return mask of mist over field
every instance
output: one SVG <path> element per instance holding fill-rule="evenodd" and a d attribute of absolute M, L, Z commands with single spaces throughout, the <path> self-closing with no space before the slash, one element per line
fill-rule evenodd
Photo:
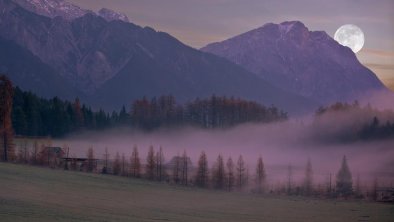
<path fill-rule="evenodd" d="M 206 151 L 211 168 L 219 153 L 223 155 L 226 161 L 230 155 L 236 162 L 239 155 L 243 155 L 249 170 L 251 180 L 255 172 L 255 166 L 258 157 L 262 155 L 266 168 L 268 184 L 274 185 L 287 183 L 288 177 L 288 165 L 292 166 L 292 180 L 297 185 L 301 184 L 305 174 L 305 168 L 308 158 L 311 158 L 314 175 L 314 182 L 323 186 L 327 185 L 330 173 L 335 184 L 335 176 L 340 166 L 342 158 L 346 154 L 355 183 L 358 174 L 360 181 L 360 185 L 370 187 L 376 177 L 382 185 L 390 185 L 394 180 L 394 140 L 357 141 L 351 142 L 323 141 L 316 135 L 336 130 L 328 129 L 336 124 L 328 125 L 326 129 L 315 127 L 310 120 L 293 120 L 272 124 L 247 124 L 227 129 L 215 129 L 207 130 L 193 128 L 161 129 L 149 132 L 121 128 L 98 132 L 84 132 L 59 140 L 54 141 L 54 145 L 70 147 L 70 154 L 79 157 L 85 157 L 88 147 L 94 147 L 96 158 L 102 158 L 107 146 L 112 159 L 117 152 L 124 153 L 129 160 L 134 144 L 138 146 L 140 157 L 144 164 L 148 149 L 151 144 L 157 151 L 160 146 L 164 149 L 165 160 L 169 161 L 172 157 L 185 151 L 193 162 L 193 166 L 197 166 L 197 159 L 202 151 Z M 315 132 L 319 128 L 320 133 Z"/>

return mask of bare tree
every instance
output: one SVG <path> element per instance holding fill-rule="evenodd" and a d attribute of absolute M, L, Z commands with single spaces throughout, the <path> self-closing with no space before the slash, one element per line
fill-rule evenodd
<path fill-rule="evenodd" d="M 204 188 L 208 186 L 208 164 L 207 157 L 205 153 L 206 152 L 202 152 L 199 158 L 197 172 L 195 180 L 198 187 L 200 187 Z"/>
<path fill-rule="evenodd" d="M 237 188 L 240 190 L 242 190 L 245 185 L 245 176 L 246 170 L 244 161 L 242 155 L 240 155 L 238 159 L 236 169 L 237 173 L 236 178 L 237 176 Z"/>
<path fill-rule="evenodd" d="M 123 176 L 127 176 L 127 169 L 126 171 L 127 167 L 127 161 L 124 153 L 122 153 L 121 160 L 121 175 Z"/>
<path fill-rule="evenodd" d="M 329 173 L 328 176 L 327 182 L 327 186 L 326 191 L 327 189 L 327 195 L 330 197 L 332 197 L 332 173 Z"/>
<path fill-rule="evenodd" d="M 94 151 L 92 147 L 90 147 L 87 152 L 87 163 L 86 168 L 87 172 L 94 172 L 96 169 L 96 167 L 94 155 Z"/>
<path fill-rule="evenodd" d="M 360 177 L 359 173 L 357 173 L 356 182 L 355 189 L 354 193 L 357 198 L 362 198 L 363 194 L 362 196 Z"/>
<path fill-rule="evenodd" d="M 159 149 L 159 150 L 156 155 L 156 170 L 157 180 L 162 181 L 164 176 L 165 168 L 163 163 L 164 161 L 164 156 L 163 151 L 161 145 Z"/>
<path fill-rule="evenodd" d="M 41 144 L 41 145 L 38 152 L 37 156 L 37 160 L 38 164 L 43 165 L 48 165 L 49 167 L 50 163 L 50 153 L 48 148 L 47 150 L 44 144 Z"/>
<path fill-rule="evenodd" d="M 138 147 L 134 145 L 133 150 L 130 160 L 131 164 L 130 166 L 131 176 L 134 177 L 139 178 L 141 175 L 141 165 L 139 156 Z"/>
<path fill-rule="evenodd" d="M 173 161 L 174 159 L 173 174 L 173 182 L 174 180 L 175 184 L 178 184 L 180 181 L 180 172 L 181 162 L 181 158 L 178 153 L 174 158 Z"/>
<path fill-rule="evenodd" d="M 293 177 L 293 171 L 292 166 L 293 165 L 289 164 L 287 170 L 287 193 L 290 194 L 292 193 Z"/>
<path fill-rule="evenodd" d="M 311 161 L 308 157 L 308 159 L 305 171 L 304 186 L 304 190 L 306 195 L 310 195 L 312 193 L 313 189 L 313 173 Z"/>
<path fill-rule="evenodd" d="M 33 146 L 33 148 L 31 154 L 31 161 L 33 165 L 37 164 L 38 155 L 39 151 L 39 145 L 37 141 L 38 140 L 35 140 Z"/>
<path fill-rule="evenodd" d="M 72 156 L 72 158 L 70 166 L 71 170 L 72 170 L 76 171 L 78 167 L 77 162 L 77 158 L 74 156 Z"/>
<path fill-rule="evenodd" d="M 66 161 L 64 163 L 64 170 L 69 170 L 69 163 L 68 165 L 69 159 L 69 147 L 66 145 L 64 145 L 63 148 L 65 151 L 66 157 Z"/>
<path fill-rule="evenodd" d="M 224 189 L 225 187 L 225 174 L 224 161 L 222 156 L 220 155 L 218 155 L 216 162 L 214 165 L 212 172 L 212 177 L 213 185 L 215 189 Z"/>
<path fill-rule="evenodd" d="M 264 192 L 265 183 L 266 181 L 266 175 L 263 160 L 261 156 L 258 159 L 256 169 L 256 176 L 255 180 L 256 184 L 256 188 L 257 192 L 261 193 Z"/>
<path fill-rule="evenodd" d="M 244 181 L 244 187 L 248 187 L 249 183 L 249 178 L 250 174 L 249 171 L 249 167 L 250 166 L 246 165 L 246 169 L 245 180 L 244 179 L 245 183 Z"/>
<path fill-rule="evenodd" d="M 188 161 L 189 159 L 185 150 L 182 157 L 182 163 L 181 180 L 181 184 L 185 185 L 186 187 L 188 184 L 188 169 L 189 171 Z"/>
<path fill-rule="evenodd" d="M 227 189 L 228 191 L 232 191 L 234 186 L 235 181 L 234 168 L 234 163 L 231 157 L 229 157 L 226 164 L 227 170 Z"/>
<path fill-rule="evenodd" d="M 108 148 L 106 146 L 104 156 L 104 166 L 102 170 L 103 175 L 104 174 L 107 174 L 108 172 L 108 166 L 110 155 L 108 152 Z"/>
<path fill-rule="evenodd" d="M 377 201 L 378 197 L 378 192 L 377 194 L 378 186 L 379 186 L 378 183 L 378 178 L 375 177 L 374 182 L 373 180 L 372 193 L 372 199 L 375 201 Z"/>
<path fill-rule="evenodd" d="M 17 156 L 18 162 L 27 164 L 29 161 L 29 150 L 27 145 L 27 141 L 28 140 L 24 139 L 22 144 L 19 146 L 18 153 L 18 158 Z"/>
<path fill-rule="evenodd" d="M 145 172 L 145 177 L 150 180 L 154 180 L 155 178 L 155 171 L 156 165 L 155 154 L 153 146 L 150 146 L 149 149 L 147 157 L 147 162 Z"/>
<path fill-rule="evenodd" d="M 120 157 L 119 152 L 117 152 L 115 158 L 114 162 L 113 163 L 113 167 L 112 171 L 114 172 L 111 172 L 115 175 L 119 175 L 121 172 L 121 161 Z"/>

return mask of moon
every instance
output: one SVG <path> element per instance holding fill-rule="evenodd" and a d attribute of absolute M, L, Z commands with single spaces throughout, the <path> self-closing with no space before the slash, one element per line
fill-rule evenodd
<path fill-rule="evenodd" d="M 347 47 L 351 48 L 354 53 L 356 53 L 362 49 L 365 40 L 363 31 L 358 26 L 351 24 L 348 24 L 341 26 L 335 33 L 334 39 L 340 44 Z"/>

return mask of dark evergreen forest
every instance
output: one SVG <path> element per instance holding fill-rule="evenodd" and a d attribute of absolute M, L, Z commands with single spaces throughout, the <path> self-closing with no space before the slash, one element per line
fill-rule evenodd
<path fill-rule="evenodd" d="M 371 107 L 369 104 L 364 106 L 360 105 L 356 100 L 353 104 L 340 102 L 324 107 L 320 107 L 316 112 L 314 124 L 322 126 L 325 128 L 337 129 L 329 132 L 323 130 L 323 132 L 327 134 L 323 137 L 329 137 L 346 142 L 358 140 L 365 140 L 388 139 L 394 138 L 394 112 L 391 110 L 381 110 Z"/>
<path fill-rule="evenodd" d="M 113 127 L 129 127 L 150 130 L 162 127 L 192 126 L 204 128 L 224 128 L 234 126 L 241 123 L 254 122 L 265 123 L 286 120 L 288 115 L 274 106 L 266 107 L 255 102 L 234 98 L 220 97 L 214 95 L 208 98 L 202 99 L 197 98 L 193 101 L 182 104 L 177 104 L 174 96 L 162 96 L 150 99 L 144 98 L 134 101 L 126 108 L 124 105 L 121 110 L 109 113 L 101 109 L 95 110 L 86 105 L 81 103 L 77 97 L 74 102 L 62 100 L 57 97 L 50 99 L 46 99 L 39 97 L 31 92 L 25 92 L 17 87 L 14 91 L 12 118 L 13 126 L 16 135 L 31 136 L 44 136 L 61 137 L 69 133 L 79 130 L 101 130 Z"/>

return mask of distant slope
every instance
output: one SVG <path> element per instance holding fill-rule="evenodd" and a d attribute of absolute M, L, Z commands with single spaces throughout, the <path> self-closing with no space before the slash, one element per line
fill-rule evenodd
<path fill-rule="evenodd" d="M 1 183 L 0 196 L 0 213 L 2 222 L 25 222 L 37 221 L 41 222 L 66 221 L 124 221 L 149 222 L 153 221 L 224 222 L 255 221 L 293 221 L 297 222 L 314 221 L 318 218 L 320 222 L 343 221 L 356 221 L 364 219 L 366 214 L 370 221 L 388 222 L 392 220 L 393 206 L 368 202 L 338 201 L 279 197 L 259 196 L 248 194 L 212 191 L 194 188 L 186 188 L 141 180 L 117 176 L 103 175 L 48 169 L 23 165 L 0 163 L 0 179 Z"/>
<path fill-rule="evenodd" d="M 130 104 L 132 100 L 144 96 L 158 96 L 164 94 L 172 94 L 181 101 L 198 97 L 203 97 L 213 94 L 232 96 L 255 100 L 266 105 L 273 104 L 292 113 L 300 113 L 314 109 L 317 105 L 304 97 L 289 93 L 270 84 L 253 74 L 227 60 L 194 49 L 183 44 L 167 33 L 158 32 L 148 27 L 143 28 L 134 24 L 116 20 L 108 22 L 103 18 L 92 13 L 88 13 L 80 17 L 70 20 L 59 17 L 52 18 L 39 15 L 22 7 L 10 0 L 0 0 L 0 5 L 4 12 L 0 16 L 0 36 L 13 42 L 30 52 L 55 71 L 53 74 L 65 79 L 81 92 L 80 97 L 86 97 L 88 102 L 96 107 L 102 107 L 108 110 Z"/>
<path fill-rule="evenodd" d="M 278 24 L 269 23 L 261 27 L 242 34 L 221 42 L 210 44 L 200 50 L 207 52 L 226 58 L 254 73 L 258 74 L 261 78 L 281 88 L 315 100 L 324 103 L 339 101 L 354 100 L 362 97 L 373 91 L 379 90 L 386 91 L 386 89 L 373 72 L 362 65 L 357 59 L 355 55 L 349 48 L 342 46 L 324 32 L 320 31 L 309 31 L 301 22 L 295 21 Z"/>
<path fill-rule="evenodd" d="M 105 101 L 110 101 L 119 107 L 125 99 L 129 101 L 144 96 L 156 96 L 162 94 L 172 94 L 182 102 L 199 97 L 206 97 L 214 94 L 241 97 L 255 100 L 267 105 L 274 104 L 288 111 L 298 112 L 302 110 L 307 110 L 314 106 L 313 103 L 301 97 L 286 92 L 262 80 L 238 66 L 224 59 L 198 51 L 184 45 L 174 38 L 165 33 L 157 33 L 151 29 L 146 28 L 141 31 L 136 50 L 139 56 L 134 56 L 113 78 L 109 80 L 98 90 L 95 98 L 103 100 L 97 104 L 105 104 Z"/>
<path fill-rule="evenodd" d="M 69 84 L 68 84 L 66 80 L 56 74 L 56 71 L 47 65 L 41 62 L 39 58 L 35 57 L 32 53 L 11 41 L 0 38 L 0 72 L 8 75 L 14 84 L 27 91 L 33 91 L 39 95 L 47 98 L 57 95 L 63 98 L 73 99 L 79 95 L 78 91 Z"/>

